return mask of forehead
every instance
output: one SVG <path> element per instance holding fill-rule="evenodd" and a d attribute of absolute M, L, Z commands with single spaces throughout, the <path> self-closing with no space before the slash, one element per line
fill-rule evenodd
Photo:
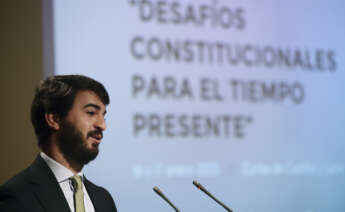
<path fill-rule="evenodd" d="M 105 109 L 105 106 L 97 94 L 92 91 L 78 91 L 76 95 L 74 100 L 73 107 L 75 106 L 78 107 L 84 107 L 85 105 L 92 104 L 98 105 L 101 109 Z"/>

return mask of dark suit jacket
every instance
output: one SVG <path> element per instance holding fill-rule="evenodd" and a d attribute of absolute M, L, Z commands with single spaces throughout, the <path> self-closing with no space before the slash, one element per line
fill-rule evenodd
<path fill-rule="evenodd" d="M 26 169 L 11 179 L 6 183 L 0 187 L 0 212 L 70 212 L 70 209 L 63 193 L 53 173 L 43 159 L 39 155 L 31 166 Z M 92 202 L 96 212 L 116 212 L 116 206 L 110 194 L 103 188 L 97 186 L 85 178 L 84 181 L 85 186 Z"/>

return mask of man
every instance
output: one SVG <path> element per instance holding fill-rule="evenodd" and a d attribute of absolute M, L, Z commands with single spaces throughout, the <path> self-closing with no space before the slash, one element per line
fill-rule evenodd
<path fill-rule="evenodd" d="M 102 134 L 106 127 L 105 122 L 106 107 L 109 103 L 109 96 L 103 85 L 93 79 L 79 75 L 66 75 L 62 76 L 54 76 L 42 81 L 36 90 L 35 96 L 31 108 L 31 119 L 38 141 L 38 145 L 42 151 L 37 157 L 33 164 L 0 187 L 0 212 L 28 211 L 33 212 L 68 212 L 113 212 L 117 209 L 111 196 L 104 188 L 95 185 L 85 178 L 81 171 L 84 165 L 96 158 L 102 138 Z"/>

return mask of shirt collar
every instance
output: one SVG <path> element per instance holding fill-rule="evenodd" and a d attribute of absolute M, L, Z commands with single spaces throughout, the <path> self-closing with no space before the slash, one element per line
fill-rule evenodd
<path fill-rule="evenodd" d="M 52 171 L 56 178 L 59 183 L 60 183 L 67 180 L 73 176 L 74 176 L 74 173 L 70 170 L 50 157 L 43 152 L 41 152 L 40 155 L 42 158 L 47 164 Z M 83 181 L 83 174 L 82 172 L 76 173 L 81 176 Z"/>

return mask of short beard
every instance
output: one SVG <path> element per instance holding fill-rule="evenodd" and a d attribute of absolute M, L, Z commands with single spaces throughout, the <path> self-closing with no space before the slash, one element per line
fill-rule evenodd
<path fill-rule="evenodd" d="M 84 165 L 95 159 L 98 154 L 99 150 L 97 145 L 94 150 L 90 149 L 87 148 L 85 139 L 83 139 L 83 135 L 82 134 L 73 124 L 66 120 L 65 119 L 62 123 L 61 128 L 61 132 L 58 134 L 59 146 L 66 159 L 66 160 L 75 162 L 81 165 Z M 87 136 L 88 137 L 93 132 L 89 132 Z"/>

